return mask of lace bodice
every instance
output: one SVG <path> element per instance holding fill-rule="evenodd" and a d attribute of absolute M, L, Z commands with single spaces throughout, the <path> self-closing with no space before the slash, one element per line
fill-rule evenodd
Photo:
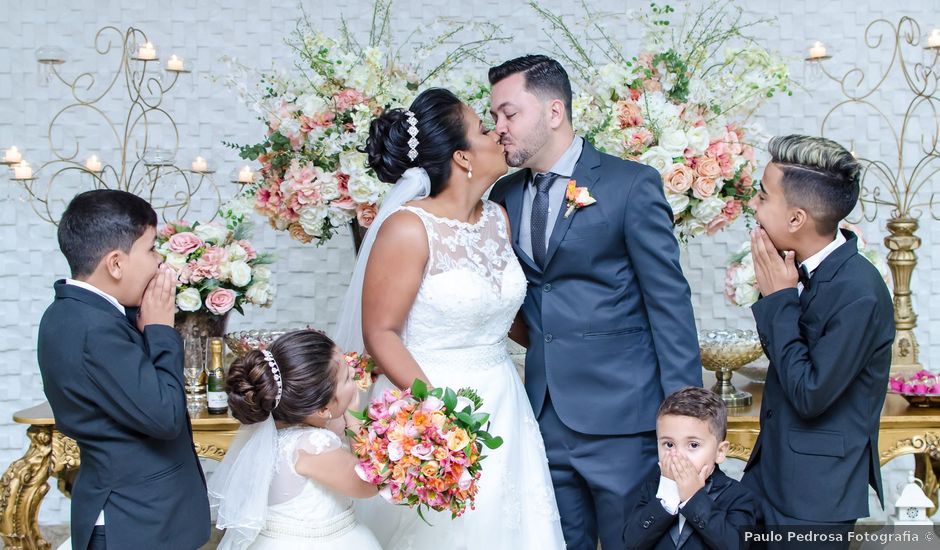
<path fill-rule="evenodd" d="M 301 453 L 320 454 L 340 449 L 342 445 L 340 438 L 330 430 L 306 426 L 286 428 L 278 430 L 278 450 L 274 476 L 269 493 L 268 521 L 296 521 L 302 524 L 327 524 L 336 517 L 344 514 L 351 509 L 351 499 L 336 493 L 307 478 L 300 475 L 295 471 L 295 465 Z"/>
<path fill-rule="evenodd" d="M 479 347 L 502 343 L 525 296 L 527 282 L 510 244 L 508 226 L 504 213 L 496 203 L 485 200 L 480 220 L 473 224 L 435 216 L 419 207 L 403 205 L 402 210 L 414 213 L 422 220 L 428 236 L 429 257 L 424 276 L 404 329 L 403 340 L 410 351 L 415 352 Z"/>

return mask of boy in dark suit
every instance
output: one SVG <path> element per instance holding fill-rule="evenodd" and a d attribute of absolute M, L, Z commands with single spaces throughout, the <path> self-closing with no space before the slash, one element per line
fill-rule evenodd
<path fill-rule="evenodd" d="M 858 201 L 861 167 L 852 154 L 836 143 L 822 138 L 793 135 L 771 139 L 768 147 L 772 158 L 764 172 L 760 190 L 751 203 L 760 226 L 752 235 L 752 252 L 761 298 L 752 308 L 762 346 L 770 362 L 760 415 L 761 431 L 741 480 L 765 499 L 765 518 L 769 531 L 778 531 L 775 526 L 824 525 L 835 535 L 834 547 L 846 548 L 856 519 L 868 516 L 868 486 L 872 485 L 883 504 L 878 445 L 879 422 L 889 376 L 895 328 L 891 296 L 878 270 L 857 252 L 857 239 L 851 232 L 838 229 L 838 223 L 852 211 Z"/>
<path fill-rule="evenodd" d="M 656 425 L 660 470 L 643 485 L 638 503 L 630 516 L 622 537 L 627 549 L 672 549 L 695 550 L 699 549 L 728 550 L 745 547 L 742 531 L 759 523 L 759 503 L 747 488 L 724 474 L 717 466 L 725 460 L 729 442 L 725 440 L 727 428 L 727 409 L 719 396 L 703 388 L 687 387 L 668 396 L 659 408 Z"/>
<path fill-rule="evenodd" d="M 72 493 L 72 549 L 115 549 L 140 548 L 194 549 L 209 538 L 210 522 L 204 475 L 194 450 L 183 390 L 183 346 L 174 324 L 175 278 L 154 248 L 157 217 L 150 204 L 133 194 L 115 190 L 94 190 L 76 195 L 63 214 L 58 229 L 58 243 L 71 268 L 72 278 L 55 282 L 55 301 L 45 312 L 39 327 L 38 358 L 45 392 L 54 414 L 57 429 L 78 441 L 82 462 Z"/>

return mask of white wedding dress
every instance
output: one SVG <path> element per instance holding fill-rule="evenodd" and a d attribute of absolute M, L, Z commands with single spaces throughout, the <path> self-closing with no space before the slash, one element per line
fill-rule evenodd
<path fill-rule="evenodd" d="M 405 345 L 435 387 L 471 387 L 483 398 L 483 411 L 491 414 L 489 433 L 503 437 L 504 444 L 496 450 L 487 450 L 474 507 L 453 521 L 448 512 L 424 514 L 431 526 L 420 520 L 415 510 L 370 499 L 362 516 L 386 550 L 425 550 L 482 548 L 488 550 L 552 549 L 565 548 L 543 441 L 522 384 L 506 347 L 507 332 L 526 295 L 527 280 L 510 246 L 506 218 L 498 205 L 486 200 L 479 222 L 472 224 L 437 217 L 416 206 L 400 207 L 420 217 L 428 234 L 429 262 L 402 335 Z M 376 382 L 375 392 L 392 386 L 384 376 Z"/>

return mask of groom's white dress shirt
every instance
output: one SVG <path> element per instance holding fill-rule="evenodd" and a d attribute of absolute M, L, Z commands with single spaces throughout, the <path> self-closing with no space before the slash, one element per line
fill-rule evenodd
<path fill-rule="evenodd" d="M 562 208 L 568 181 L 572 176 L 583 149 L 583 138 L 575 136 L 569 147 L 549 171 L 558 175 L 553 182 L 549 190 L 549 207 L 546 228 L 545 243 L 547 248 L 559 210 Z M 519 245 L 529 257 L 533 257 L 531 238 L 531 219 L 532 205 L 537 192 L 534 183 L 534 176 L 526 182 L 521 218 L 519 222 Z"/>

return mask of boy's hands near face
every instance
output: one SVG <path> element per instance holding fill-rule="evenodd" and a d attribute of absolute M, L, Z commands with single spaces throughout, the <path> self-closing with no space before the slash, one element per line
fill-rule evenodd
<path fill-rule="evenodd" d="M 176 284 L 176 276 L 174 271 L 165 264 L 161 264 L 157 272 L 151 280 L 146 289 L 142 298 L 138 319 L 138 327 L 142 332 L 147 325 L 158 324 L 173 327 L 175 314 Z"/>
<path fill-rule="evenodd" d="M 761 295 L 766 296 L 787 288 L 795 288 L 799 279 L 793 251 L 787 252 L 785 257 L 781 257 L 767 234 L 763 228 L 758 227 L 751 235 L 751 249 L 757 283 Z"/>

